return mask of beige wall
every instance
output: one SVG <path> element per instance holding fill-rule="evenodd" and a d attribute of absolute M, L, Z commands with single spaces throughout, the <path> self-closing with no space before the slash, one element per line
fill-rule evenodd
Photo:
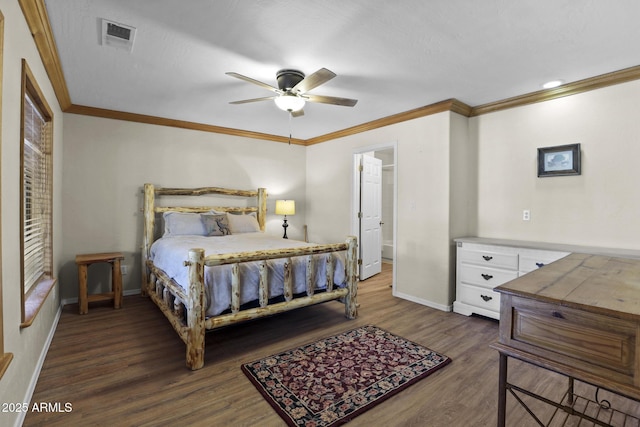
<path fill-rule="evenodd" d="M 479 236 L 634 249 L 640 249 L 640 122 L 639 118 L 640 80 L 559 99 L 481 116 L 471 119 L 471 132 L 478 142 L 478 232 Z M 537 178 L 537 147 L 580 143 L 582 150 L 582 176 Z M 531 221 L 522 221 L 522 209 L 531 209 Z"/>
<path fill-rule="evenodd" d="M 451 220 L 449 203 L 451 176 L 450 163 L 451 113 L 446 112 L 307 147 L 307 220 L 310 238 L 316 241 L 339 241 L 352 232 L 350 223 L 352 204 L 353 152 L 372 146 L 397 142 L 397 254 L 396 264 L 397 270 L 396 295 L 442 309 L 448 309 L 452 301 L 450 271 Z M 460 127 L 457 117 L 455 128 Z"/>
<path fill-rule="evenodd" d="M 456 114 L 451 114 L 450 153 L 450 183 L 449 213 L 450 217 L 449 230 L 449 282 L 447 307 L 451 306 L 455 297 L 456 248 L 452 238 L 476 235 L 478 195 L 476 183 L 477 175 L 477 141 L 469 136 L 469 118 Z"/>
<path fill-rule="evenodd" d="M 28 402 L 37 378 L 39 362 L 43 360 L 46 347 L 57 321 L 59 302 L 59 284 L 54 288 L 31 326 L 20 330 L 21 317 L 20 300 L 20 175 L 21 59 L 25 58 L 37 82 L 54 114 L 54 144 L 53 148 L 54 170 L 54 213 L 54 275 L 58 271 L 61 260 L 59 255 L 63 244 L 61 229 L 61 205 L 63 150 L 63 116 L 17 1 L 0 0 L 0 9 L 5 18 L 2 111 L 2 166 L 2 276 L 3 330 L 5 351 L 13 353 L 14 358 L 0 381 L 0 403 Z M 0 425 L 9 426 L 18 424 L 24 414 L 0 412 Z"/>
<path fill-rule="evenodd" d="M 450 141 L 450 198 L 449 202 L 451 215 L 450 230 L 451 236 L 468 236 L 476 233 L 478 196 L 477 187 L 477 141 L 469 136 L 469 118 L 456 114 L 451 114 Z"/>
<path fill-rule="evenodd" d="M 109 251 L 123 251 L 129 272 L 123 279 L 124 291 L 134 292 L 140 289 L 140 248 L 142 244 L 142 185 L 147 182 L 166 187 L 198 187 L 213 186 L 243 189 L 267 188 L 269 196 L 266 233 L 282 235 L 282 217 L 273 215 L 276 198 L 290 198 L 296 200 L 296 215 L 288 217 L 289 226 L 287 233 L 292 238 L 302 239 L 305 211 L 305 147 L 196 131 L 69 114 L 65 114 L 65 166 L 63 176 L 63 233 L 65 240 L 61 255 L 63 266 L 60 274 L 62 299 L 77 299 L 77 274 L 74 260 L 75 254 Z M 104 265 L 104 270 L 97 270 L 93 277 L 89 276 L 89 287 L 92 292 L 106 291 L 109 285 L 108 265 Z"/>

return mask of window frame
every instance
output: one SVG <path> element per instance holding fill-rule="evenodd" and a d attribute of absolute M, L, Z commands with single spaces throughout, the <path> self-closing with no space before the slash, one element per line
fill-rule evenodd
<path fill-rule="evenodd" d="M 2 378 L 13 358 L 13 353 L 5 353 L 4 348 L 4 334 L 2 288 L 2 249 L 0 244 L 0 378 Z M 0 11 L 0 100 L 2 100 L 3 86 L 3 67 L 4 45 L 4 15 Z M 2 126 L 2 104 L 0 101 L 0 129 Z M 0 242 L 2 241 L 2 221 L 0 220 Z M 2 197 L 0 197 L 0 218 L 1 220 L 2 212 Z M 2 142 L 0 133 L 0 159 L 1 161 L 1 152 Z M 1 178 L 2 174 L 0 172 L 0 194 L 1 192 Z M 0 160 L 0 170 L 2 169 L 1 164 Z"/>
<path fill-rule="evenodd" d="M 20 245 L 21 267 L 21 328 L 31 326 L 36 316 L 56 282 L 53 276 L 53 114 L 25 59 L 22 59 L 21 111 L 20 146 L 20 228 L 21 240 Z M 45 197 L 47 204 L 46 227 L 44 240 L 45 264 L 43 273 L 39 278 L 29 289 L 25 289 L 25 184 L 25 106 L 27 95 L 42 117 L 46 126 L 44 130 L 48 151 L 44 153 L 46 165 L 46 184 Z"/>

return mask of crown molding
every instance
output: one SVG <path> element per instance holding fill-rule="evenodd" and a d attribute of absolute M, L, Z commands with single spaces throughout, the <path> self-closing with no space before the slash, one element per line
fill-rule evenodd
<path fill-rule="evenodd" d="M 91 116 L 119 120 L 141 123 L 173 127 L 201 131 L 270 141 L 300 145 L 306 145 L 304 140 L 257 132 L 217 126 L 185 121 L 170 119 L 153 116 L 85 106 L 72 104 L 65 112 L 74 114 Z"/>
<path fill-rule="evenodd" d="M 306 145 L 312 145 L 343 137 L 352 135 L 395 124 L 422 117 L 447 111 L 453 111 L 468 116 L 472 108 L 455 99 L 450 99 L 411 110 L 362 124 L 327 134 L 312 138 L 306 140 Z"/>
<path fill-rule="evenodd" d="M 63 112 L 182 128 L 299 145 L 312 145 L 433 114 L 449 111 L 470 117 L 555 99 L 634 80 L 640 79 L 640 65 L 567 84 L 551 89 L 538 91 L 473 107 L 467 105 L 455 99 L 450 99 L 341 130 L 305 140 L 295 139 L 274 135 L 183 121 L 84 106 L 72 104 L 66 84 L 49 21 L 44 0 L 18 0 L 39 52 L 61 108 Z"/>
<path fill-rule="evenodd" d="M 50 25 L 44 0 L 18 0 L 40 55 L 46 71 L 48 75 L 61 108 L 64 112 L 72 104 L 60 62 L 58 52 Z"/>
<path fill-rule="evenodd" d="M 609 86 L 640 79 L 640 66 L 636 66 L 565 84 L 555 88 L 538 91 L 502 100 L 477 106 L 472 108 L 470 116 L 476 116 L 506 109 L 518 107 L 535 103 L 547 101 L 562 97 L 573 95 Z"/>

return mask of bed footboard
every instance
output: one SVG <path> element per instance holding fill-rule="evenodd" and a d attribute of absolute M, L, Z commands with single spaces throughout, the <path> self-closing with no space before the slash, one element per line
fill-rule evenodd
<path fill-rule="evenodd" d="M 205 337 L 206 331 L 236 323 L 268 316 L 332 300 L 341 300 L 345 306 L 345 316 L 349 319 L 357 318 L 357 239 L 350 236 L 344 244 L 319 245 L 314 247 L 281 250 L 248 252 L 235 254 L 213 255 L 205 258 L 203 249 L 193 249 L 189 251 L 189 257 L 185 264 L 189 271 L 190 286 L 188 296 L 162 272 L 149 263 L 151 274 L 150 282 L 156 284 L 155 288 L 149 289 L 148 293 L 152 299 L 160 308 L 186 344 L 186 366 L 193 370 L 204 367 Z M 291 258 L 295 256 L 307 256 L 308 271 L 313 270 L 314 256 L 323 255 L 332 260 L 332 253 L 346 251 L 345 274 L 346 282 L 345 287 L 333 288 L 333 263 L 328 261 L 326 289 L 321 292 L 315 292 L 312 275 L 307 275 L 308 282 L 306 295 L 294 298 L 292 289 Z M 232 299 L 230 312 L 216 316 L 206 318 L 205 314 L 204 267 L 221 265 L 232 264 Z M 239 276 L 239 263 L 256 261 L 260 264 L 261 275 L 259 285 L 259 307 L 241 309 L 239 301 L 241 282 Z M 284 301 L 270 304 L 267 297 L 268 293 L 266 260 L 285 258 L 284 291 Z M 178 301 L 185 301 L 184 308 Z"/>
<path fill-rule="evenodd" d="M 189 296 L 186 316 L 188 332 L 186 342 L 186 363 L 187 367 L 194 370 L 204 367 L 205 325 L 204 265 L 204 249 L 194 249 L 189 252 L 189 259 L 185 264 L 189 269 Z"/>
<path fill-rule="evenodd" d="M 204 249 L 192 249 L 188 255 L 188 260 L 184 264 L 189 270 L 190 287 L 189 292 L 192 297 L 187 296 L 180 286 L 167 276 L 164 272 L 153 265 L 152 261 L 147 261 L 147 268 L 150 273 L 147 281 L 148 285 L 146 294 L 157 305 L 186 345 L 186 366 L 192 370 L 201 369 L 204 365 L 204 348 L 206 327 L 205 322 L 204 259 Z"/>
<path fill-rule="evenodd" d="M 350 319 L 357 318 L 357 237 L 350 236 L 345 243 L 337 244 L 319 245 L 307 248 L 285 249 L 218 255 L 212 255 L 205 258 L 204 265 L 213 266 L 232 264 L 232 275 L 231 290 L 232 300 L 230 313 L 208 318 L 206 322 L 206 329 L 213 329 L 240 321 L 259 318 L 287 311 L 298 308 L 337 299 L 343 300 L 345 307 L 345 316 Z M 326 254 L 327 258 L 327 278 L 326 289 L 320 293 L 315 293 L 312 276 L 307 274 L 306 296 L 293 298 L 291 267 L 291 258 L 295 256 L 307 256 L 307 272 L 313 271 L 314 256 Z M 259 261 L 261 274 L 259 284 L 260 306 L 255 308 L 240 310 L 239 297 L 240 293 L 239 264 L 245 262 L 254 262 Z M 272 259 L 285 259 L 284 270 L 284 301 L 268 305 L 268 290 L 266 272 L 266 261 Z M 331 253 L 346 251 L 345 273 L 346 287 L 334 289 L 333 280 L 333 265 Z"/>

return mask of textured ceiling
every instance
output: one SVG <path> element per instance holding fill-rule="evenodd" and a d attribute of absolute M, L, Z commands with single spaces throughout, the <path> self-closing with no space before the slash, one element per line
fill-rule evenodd
<path fill-rule="evenodd" d="M 556 78 L 571 82 L 639 65 L 640 2 L 636 0 L 399 0 L 181 0 L 46 0 L 47 11 L 72 104 L 285 136 L 291 132 L 295 138 L 307 139 L 452 98 L 474 106 L 540 90 L 542 83 Z M 309 93 L 359 99 L 355 108 L 307 103 L 304 116 L 291 119 L 271 101 L 230 106 L 231 101 L 272 95 L 265 89 L 225 75 L 230 70 L 276 86 L 275 71 L 292 67 L 309 74 L 325 66 L 339 76 Z M 132 52 L 101 44 L 101 18 L 137 28 Z"/>

